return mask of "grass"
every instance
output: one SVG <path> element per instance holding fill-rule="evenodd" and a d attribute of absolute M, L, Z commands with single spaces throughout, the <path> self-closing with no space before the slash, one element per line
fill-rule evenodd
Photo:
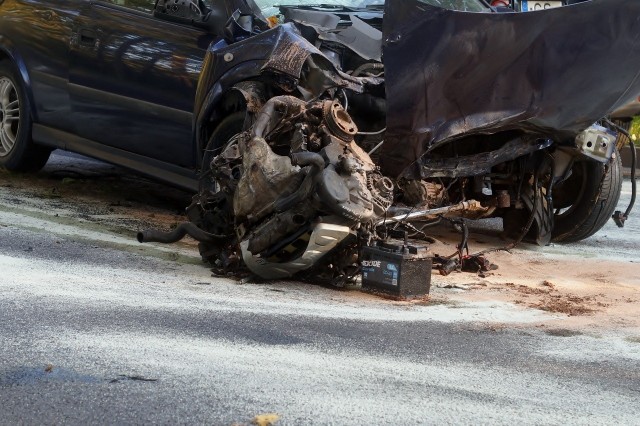
<path fill-rule="evenodd" d="M 632 124 L 629 132 L 633 137 L 635 134 L 635 142 L 636 146 L 640 146 L 640 116 L 637 116 L 633 118 Z"/>

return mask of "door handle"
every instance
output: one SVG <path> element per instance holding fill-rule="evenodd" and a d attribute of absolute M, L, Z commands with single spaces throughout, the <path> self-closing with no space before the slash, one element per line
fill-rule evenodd
<path fill-rule="evenodd" d="M 98 40 L 98 37 L 96 32 L 92 30 L 88 29 L 81 29 L 79 32 L 79 43 L 82 45 L 88 46 L 95 47 Z"/>

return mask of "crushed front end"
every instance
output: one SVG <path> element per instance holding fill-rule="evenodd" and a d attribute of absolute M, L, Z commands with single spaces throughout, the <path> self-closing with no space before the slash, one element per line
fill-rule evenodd
<path fill-rule="evenodd" d="M 191 224 L 180 229 L 200 241 L 202 257 L 222 273 L 246 268 L 262 278 L 283 278 L 306 272 L 328 277 L 333 282 L 343 282 L 359 273 L 361 248 L 394 238 L 430 240 L 425 231 L 433 223 L 446 222 L 462 232 L 456 255 L 441 259 L 440 271 L 469 268 L 491 269 L 485 257 L 469 255 L 465 218 L 502 217 L 516 244 L 525 238 L 543 245 L 554 239 L 584 238 L 588 233 L 579 226 L 594 215 L 587 201 L 599 200 L 616 167 L 615 133 L 602 117 L 640 90 L 640 55 L 629 58 L 629 51 L 640 53 L 637 19 L 616 11 L 604 30 L 582 31 L 586 22 L 602 14 L 605 1 L 537 13 L 500 13 L 470 1 L 462 1 L 460 10 L 444 9 L 437 0 L 390 0 L 384 5 L 359 8 L 336 6 L 281 7 L 281 23 L 268 22 L 248 7 L 230 17 L 224 41 L 211 47 L 204 65 L 196 102 L 195 138 L 202 155 L 201 188 L 187 212 Z M 631 8 L 640 16 L 640 4 L 632 0 L 609 0 Z M 575 187 L 593 181 L 591 191 L 576 199 Z M 604 82 L 599 77 L 604 70 L 613 78 Z M 149 233 L 143 241 L 162 240 Z"/>

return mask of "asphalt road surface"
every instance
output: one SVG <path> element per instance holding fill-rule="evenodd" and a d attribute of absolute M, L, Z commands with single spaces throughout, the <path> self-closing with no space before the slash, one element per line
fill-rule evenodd
<path fill-rule="evenodd" d="M 0 189 L 0 424 L 37 424 L 199 423 L 220 425 L 247 424 L 258 414 L 278 413 L 280 424 L 516 424 L 640 424 L 640 336 L 614 329 L 593 333 L 538 325 L 559 315 L 500 301 L 412 304 L 392 302 L 357 292 L 342 291 L 296 282 L 246 283 L 212 276 L 199 262 L 191 246 L 139 246 L 130 235 L 85 219 L 68 220 L 72 202 L 53 197 L 46 208 L 13 182 Z M 577 250 L 597 256 L 602 244 L 585 242 Z M 620 249 L 629 257 L 638 251 L 637 239 Z M 109 179 L 97 177 L 94 185 L 113 184 Z M 630 183 L 625 182 L 624 205 Z M 435 289 L 441 295 L 455 290 Z"/>

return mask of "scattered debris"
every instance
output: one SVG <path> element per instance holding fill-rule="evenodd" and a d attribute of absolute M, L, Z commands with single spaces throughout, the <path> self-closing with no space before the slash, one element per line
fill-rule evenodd
<path fill-rule="evenodd" d="M 280 418 L 279 414 L 273 413 L 267 413 L 255 416 L 251 423 L 254 424 L 258 426 L 271 426 L 275 424 Z"/>
<path fill-rule="evenodd" d="M 546 280 L 544 281 L 543 281 L 542 285 L 548 287 L 552 289 L 555 289 L 555 285 L 551 282 L 547 280 Z"/>
<path fill-rule="evenodd" d="M 528 295 L 544 295 L 549 294 L 553 290 L 547 289 L 535 288 L 523 285 L 517 285 L 519 286 L 515 287 L 517 291 L 523 294 Z"/>
<path fill-rule="evenodd" d="M 584 298 L 568 295 L 556 295 L 545 298 L 539 302 L 530 304 L 529 306 L 535 308 L 550 312 L 566 314 L 570 316 L 584 315 L 593 313 L 596 310 L 586 305 L 588 298 Z"/>
<path fill-rule="evenodd" d="M 442 283 L 435 285 L 439 288 L 454 289 L 466 290 L 470 290 L 473 286 L 470 284 L 449 283 Z"/>

